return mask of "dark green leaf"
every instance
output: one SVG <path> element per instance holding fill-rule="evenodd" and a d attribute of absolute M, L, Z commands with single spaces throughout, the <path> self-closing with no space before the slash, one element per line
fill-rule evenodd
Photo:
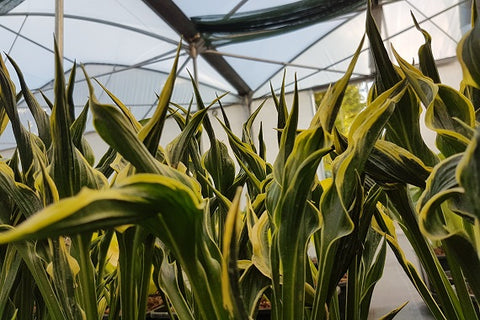
<path fill-rule="evenodd" d="M 31 140 L 31 135 L 21 123 L 16 106 L 16 100 L 15 87 L 9 75 L 2 58 L 0 60 L 0 102 L 1 108 L 5 110 L 10 120 L 18 151 L 23 170 L 25 182 L 30 186 L 33 182 L 33 155 L 30 147 L 31 145 L 30 138 Z"/>
<path fill-rule="evenodd" d="M 50 124 L 49 118 L 46 112 L 42 108 L 29 89 L 24 79 L 24 77 L 20 69 L 14 60 L 9 56 L 7 56 L 10 62 L 14 68 L 17 74 L 21 87 L 24 98 L 27 105 L 35 120 L 37 127 L 39 136 L 47 148 L 49 148 L 51 143 Z"/>
<path fill-rule="evenodd" d="M 222 194 L 226 194 L 227 190 L 231 187 L 234 181 L 235 175 L 235 167 L 233 159 L 232 160 L 230 156 L 226 145 L 220 141 L 216 139 L 215 141 L 216 145 L 215 149 L 217 153 L 216 156 L 213 152 L 211 147 L 205 154 L 203 160 L 205 167 L 209 173 L 212 177 L 216 187 Z"/>
<path fill-rule="evenodd" d="M 459 164 L 456 172 L 460 185 L 464 188 L 466 197 L 467 197 L 474 211 L 470 213 L 478 220 L 480 220 L 480 197 L 479 199 L 480 191 L 480 127 L 478 127 L 474 137 L 469 144 Z"/>
<path fill-rule="evenodd" d="M 425 182 L 430 173 L 429 168 L 425 167 L 422 161 L 406 150 L 390 142 L 383 140 L 378 140 L 366 164 L 366 173 L 370 175 L 376 182 L 381 184 L 400 183 L 410 184 L 421 187 L 425 187 Z"/>
<path fill-rule="evenodd" d="M 435 59 L 433 55 L 431 44 L 432 39 L 429 33 L 425 30 L 421 28 L 412 12 L 411 11 L 411 15 L 414 22 L 416 28 L 423 34 L 425 41 L 424 45 L 421 45 L 418 51 L 420 68 L 423 74 L 428 77 L 432 79 L 434 83 L 439 83 L 441 82 L 437 67 L 436 66 Z"/>

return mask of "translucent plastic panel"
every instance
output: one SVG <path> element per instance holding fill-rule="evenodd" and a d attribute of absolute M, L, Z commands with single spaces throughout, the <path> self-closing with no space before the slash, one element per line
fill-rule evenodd
<path fill-rule="evenodd" d="M 237 92 L 216 70 L 211 67 L 209 63 L 204 60 L 201 56 L 197 56 L 197 61 L 198 81 L 203 84 L 211 87 L 215 90 L 220 94 L 222 94 L 227 91 L 230 92 L 235 93 Z M 184 69 L 180 74 L 185 77 L 189 78 L 188 71 L 194 76 L 194 68 L 192 59 L 190 59 Z M 240 70 L 236 70 L 237 72 Z"/>
<path fill-rule="evenodd" d="M 175 85 L 172 101 L 182 105 L 185 107 L 189 106 L 191 99 L 193 102 L 193 110 L 197 110 L 196 101 L 194 95 L 193 87 L 191 81 L 188 79 L 181 78 L 177 78 Z M 219 96 L 223 95 L 226 91 L 219 90 L 218 88 L 204 85 L 200 83 L 199 88 L 203 103 L 207 106 Z M 227 95 L 222 98 L 221 101 L 223 105 L 229 105 L 235 103 L 239 103 L 239 97 L 235 93 L 235 91 L 230 91 Z M 218 106 L 218 102 L 216 105 Z"/>
<path fill-rule="evenodd" d="M 285 69 L 278 72 L 273 76 L 265 83 L 254 92 L 253 99 L 258 98 L 270 95 L 271 90 L 270 85 L 278 92 L 280 90 L 284 76 L 286 85 L 291 91 L 294 87 L 295 75 L 299 80 L 310 77 L 312 74 L 316 72 L 308 69 L 301 69 L 289 67 Z M 298 90 L 309 89 L 300 84 Z"/>
<path fill-rule="evenodd" d="M 463 21 L 466 24 L 462 26 L 462 21 L 460 17 L 460 7 L 457 7 L 431 19 L 431 23 L 434 24 L 435 28 L 437 32 L 442 33 L 442 37 L 445 37 L 458 42 L 466 31 L 470 29 L 471 25 L 469 22 L 470 15 L 467 19 L 465 19 L 469 21 Z M 428 32 L 434 29 L 426 28 Z M 435 43 L 435 37 L 431 40 Z M 463 13 L 469 15 L 468 11 Z"/>
<path fill-rule="evenodd" d="M 300 79 L 298 84 L 299 88 L 311 88 L 316 86 L 323 85 L 324 86 L 337 81 L 343 76 L 343 75 L 344 74 L 325 71 L 317 73 L 315 73 L 310 76 Z M 287 87 L 287 89 L 293 90 L 293 86 L 289 86 L 291 87 Z M 351 78 L 354 79 L 354 77 Z"/>
<path fill-rule="evenodd" d="M 65 53 L 67 57 L 85 63 L 95 62 L 126 65 L 141 64 L 147 68 L 168 72 L 171 66 L 172 59 L 163 60 L 162 54 L 168 54 L 174 50 L 178 35 L 142 1 L 120 0 L 87 0 L 83 1 L 65 0 Z M 227 53 L 285 62 L 292 60 L 294 64 L 317 67 L 321 69 L 344 71 L 365 30 L 365 15 L 361 14 L 344 24 L 338 19 L 267 39 L 236 44 L 219 48 Z M 455 54 L 455 41 L 461 38 L 459 0 L 438 0 L 422 1 L 404 0 L 385 4 L 383 10 L 382 34 L 387 40 L 387 48 L 392 44 L 409 61 L 416 58 L 418 46 L 423 43 L 423 36 L 412 27 L 411 9 L 426 30 L 432 34 L 435 58 L 444 58 Z M 52 43 L 54 0 L 26 0 L 13 10 L 13 14 L 32 13 L 23 27 L 22 35 L 49 49 L 53 47 Z M 21 66 L 31 87 L 35 88 L 51 80 L 53 76 L 53 57 L 45 50 L 19 37 L 11 53 Z M 262 63 L 231 57 L 227 59 L 253 90 L 260 86 L 268 93 L 269 77 L 274 74 L 273 80 L 280 84 L 283 73 L 280 64 Z M 214 1 L 172 0 L 189 16 L 216 14 L 225 14 L 241 3 L 241 0 Z M 201 89 L 210 92 L 236 91 L 207 63 L 200 57 L 198 63 L 198 80 L 206 85 Z M 335 77 L 327 72 L 317 72 L 313 69 L 287 66 L 288 74 L 297 73 L 299 79 L 314 73 L 319 85 L 327 84 Z M 293 2 L 293 0 L 248 0 L 239 8 L 239 12 L 261 9 Z M 75 19 L 79 17 L 103 20 L 142 30 L 149 35 L 92 22 Z M 13 30 L 18 30 L 24 17 L 0 17 L 0 24 Z M 355 71 L 358 76 L 369 73 L 368 58 L 366 53 L 360 60 Z M 7 30 L 3 37 L 0 30 L 0 43 L 2 50 L 9 50 L 14 38 Z M 190 60 L 180 74 L 188 79 L 187 69 L 193 73 L 193 64 Z M 132 88 L 123 83 L 121 91 L 126 92 Z M 38 17 L 40 13 L 49 14 L 49 17 Z M 34 61 L 33 66 L 26 64 L 27 60 Z M 437 15 L 429 21 L 425 20 L 431 15 Z M 190 91 L 185 90 L 185 96 L 191 96 Z M 110 82 L 116 77 L 105 77 Z M 322 79 L 322 73 L 329 75 Z M 183 56 L 181 64 L 187 59 Z M 159 56 L 162 61 L 155 61 Z"/>
<path fill-rule="evenodd" d="M 52 17 L 30 16 L 26 19 L 24 26 L 21 30 L 22 36 L 32 40 L 48 49 L 53 51 L 54 45 L 54 20 Z M 45 50 L 39 47 L 37 48 L 41 50 Z"/>
<path fill-rule="evenodd" d="M 338 61 L 331 57 L 320 62 L 318 58 L 324 55 L 329 56 L 331 47 L 324 44 L 325 39 L 331 39 L 333 45 L 339 39 L 333 37 L 340 31 L 334 30 L 338 25 L 342 25 L 345 22 L 341 20 L 336 20 L 318 25 L 287 34 L 276 37 L 277 43 L 272 42 L 271 47 L 266 50 L 267 55 L 260 50 L 251 49 L 255 52 L 259 52 L 266 57 L 276 57 L 280 51 L 280 56 L 287 54 L 291 57 L 284 62 L 292 62 L 298 66 L 288 65 L 285 68 L 290 75 L 296 74 L 299 78 L 312 73 L 316 67 L 320 69 L 333 64 Z M 269 77 L 274 74 L 283 69 L 283 67 L 275 64 L 263 63 L 246 60 L 230 58 L 226 58 L 254 90 L 266 84 L 268 89 Z M 243 45 L 246 51 L 250 42 Z M 297 55 L 299 56 L 292 60 L 292 58 Z M 283 70 L 279 72 L 283 75 Z M 320 40 L 316 43 L 315 44 L 315 40 Z M 306 67 L 298 67 L 302 65 Z"/>
<path fill-rule="evenodd" d="M 65 1 L 65 13 L 68 14 L 70 13 L 87 17 L 103 19 L 124 25 L 135 27 L 139 29 L 155 33 L 171 39 L 176 42 L 180 39 L 179 35 L 173 30 L 155 13 L 142 1 L 116 0 L 105 0 L 99 1 L 95 0 L 73 1 Z"/>
<path fill-rule="evenodd" d="M 461 0 L 441 0 L 419 1 L 409 0 L 404 2 L 408 3 L 409 7 L 413 10 L 421 12 L 424 17 L 429 17 L 456 6 L 461 2 L 466 2 Z"/>
<path fill-rule="evenodd" d="M 19 17 L 10 17 L 0 16 L 0 49 L 6 53 L 10 53 L 16 37 L 15 32 L 18 31 L 22 23 L 23 19 Z"/>
<path fill-rule="evenodd" d="M 25 18 L 24 16 L 12 16 L 0 15 L 0 24 L 1 28 L 0 30 L 1 32 L 14 33 L 18 32 L 22 26 L 23 22 L 24 22 Z"/>
<path fill-rule="evenodd" d="M 167 74 L 163 73 L 138 69 L 132 69 L 103 76 L 97 79 L 123 102 L 130 106 L 149 104 L 153 103 L 156 99 L 156 95 L 160 93 L 163 87 L 167 77 Z M 106 95 L 103 93 L 102 97 Z"/>
<path fill-rule="evenodd" d="M 230 57 L 225 57 L 226 60 L 237 72 L 246 82 L 250 88 L 255 89 L 266 82 L 272 74 L 275 74 L 279 69 L 283 68 L 281 65 L 262 62 L 251 60 L 234 58 Z"/>
<path fill-rule="evenodd" d="M 174 30 L 173 30 L 142 1 L 114 0 L 104 0 L 100 1 L 92 0 L 77 1 L 71 0 L 64 0 L 64 12 L 66 19 L 70 16 L 81 17 L 85 17 L 95 19 L 100 19 L 138 28 L 147 31 L 157 33 L 176 41 L 180 38 Z M 13 10 L 12 13 L 48 13 L 53 14 L 55 9 L 55 1 L 49 0 L 26 0 Z"/>
<path fill-rule="evenodd" d="M 417 20 L 421 25 L 426 21 L 430 20 L 432 15 L 437 21 L 437 28 L 453 31 L 453 29 L 457 29 L 455 32 L 457 32 L 460 18 L 458 1 L 435 1 L 435 5 L 433 5 L 428 1 L 400 1 L 384 6 L 383 9 L 383 19 L 381 25 L 381 34 L 384 39 L 402 33 L 407 30 L 414 28 L 412 18 L 410 12 L 412 12 Z"/>
<path fill-rule="evenodd" d="M 197 61 L 198 67 L 199 78 L 199 82 L 212 86 L 212 88 L 217 88 L 224 91 L 222 92 L 220 90 L 219 94 L 223 94 L 226 90 L 235 94 L 236 94 L 236 90 L 232 87 L 228 81 L 227 81 L 207 62 L 201 57 L 198 57 Z"/>
<path fill-rule="evenodd" d="M 219 51 L 237 55 L 241 55 L 249 57 L 272 60 L 283 62 L 289 62 L 297 55 L 301 53 L 313 43 L 335 28 L 342 23 L 342 20 L 337 19 L 294 31 L 268 38 L 225 46 L 218 48 Z M 255 69 L 255 73 L 259 74 L 262 70 Z"/>
<path fill-rule="evenodd" d="M 15 148 L 16 144 L 12 129 L 10 123 L 8 123 L 6 128 L 4 132 L 0 135 L 0 150 L 4 150 L 8 149 Z"/>
<path fill-rule="evenodd" d="M 84 63 L 91 62 L 104 62 L 124 64 L 134 64 L 150 58 L 161 53 L 174 49 L 175 45 L 133 32 L 125 30 L 122 31 L 113 27 L 90 22 L 67 19 L 65 21 L 65 55 L 76 59 Z"/>
<path fill-rule="evenodd" d="M 130 108 L 130 110 L 133 115 L 136 119 L 141 119 L 150 118 L 153 114 L 155 109 L 155 105 L 153 104 L 151 105 L 141 105 Z"/>
<path fill-rule="evenodd" d="M 39 47 L 35 44 L 22 38 L 18 38 L 10 54 L 19 66 L 26 80 L 28 86 L 32 89 L 38 88 L 44 85 L 52 79 L 54 74 L 54 58 L 53 53 Z M 70 63 L 65 60 L 64 64 L 66 68 L 70 68 Z M 16 79 L 13 70 L 11 74 L 14 79 Z"/>
<path fill-rule="evenodd" d="M 316 71 L 310 70 L 304 70 L 292 68 L 286 68 L 286 75 L 285 79 L 287 93 L 294 90 L 295 74 L 297 78 L 298 90 L 304 90 L 314 87 L 327 86 L 335 82 L 341 78 L 348 67 L 350 60 L 345 60 L 345 61 L 333 66 L 327 70 Z M 270 94 L 270 81 L 274 89 L 279 92 L 284 73 L 283 70 L 271 78 L 269 82 L 260 87 L 255 93 L 253 97 L 258 98 Z M 357 63 L 358 67 L 355 69 L 351 79 L 362 78 L 370 73 L 365 72 L 369 67 L 369 56 L 368 52 L 364 52 L 360 56 Z"/>
<path fill-rule="evenodd" d="M 418 62 L 418 48 L 424 44 L 424 40 L 423 35 L 414 28 L 412 28 L 384 42 L 386 48 L 389 55 L 391 59 L 395 59 L 392 52 L 392 47 L 397 51 L 402 58 L 411 63 L 412 61 Z"/>
<path fill-rule="evenodd" d="M 381 33 L 382 38 L 385 39 L 388 37 L 391 37 L 403 32 L 408 29 L 413 27 L 413 20 L 410 13 L 412 11 L 418 21 L 421 22 L 424 20 L 423 16 L 417 11 L 408 5 L 406 1 L 399 1 L 383 6 L 379 14 L 382 16 L 381 19 L 376 21 Z"/>
<path fill-rule="evenodd" d="M 411 29 L 391 39 L 389 42 L 401 56 L 403 58 L 409 62 L 413 61 L 418 62 L 418 48 L 425 43 L 423 37 L 416 29 Z M 429 30 L 429 32 L 432 37 L 432 50 L 435 58 L 440 59 L 455 56 L 456 52 L 456 43 L 442 33 L 435 27 L 430 22 L 426 22 L 422 27 Z"/>
<path fill-rule="evenodd" d="M 152 63 L 148 63 L 143 65 L 144 68 L 149 69 L 162 71 L 166 72 L 170 72 L 174 62 L 175 52 L 169 55 L 158 59 L 154 59 Z M 179 57 L 177 74 L 178 73 L 184 77 L 188 77 L 188 73 L 186 71 L 186 67 L 182 68 L 186 61 L 190 57 L 185 53 L 181 53 Z"/>
<path fill-rule="evenodd" d="M 314 65 L 320 68 L 329 67 L 344 59 L 348 59 L 355 51 L 361 40 L 365 30 L 365 14 L 359 14 L 334 30 L 334 31 L 327 35 L 293 61 L 293 63 Z"/>
<path fill-rule="evenodd" d="M 16 13 L 21 12 L 54 12 L 55 8 L 55 1 L 49 0 L 25 0 L 11 11 Z"/>
<path fill-rule="evenodd" d="M 298 77 L 297 86 L 299 90 L 303 90 L 311 88 L 323 84 L 327 84 L 332 83 L 338 80 L 343 74 L 325 71 L 311 73 L 302 77 Z M 295 81 L 289 77 L 286 81 L 285 91 L 289 92 L 293 92 L 295 85 Z M 274 87 L 278 95 L 280 87 L 279 85 Z M 264 94 L 268 94 L 269 91 L 265 91 Z M 256 97 L 260 97 L 260 94 Z M 258 91 L 259 94 L 261 90 Z"/>
<path fill-rule="evenodd" d="M 115 69 L 116 68 L 121 68 L 119 67 L 114 65 L 106 64 L 89 64 L 84 66 L 87 73 L 88 77 L 93 78 L 99 79 L 101 77 L 105 75 L 110 75 Z M 84 81 L 85 78 L 83 70 L 77 66 L 75 78 L 77 82 Z M 70 72 L 72 71 L 71 69 L 65 71 L 66 73 L 65 77 L 68 78 L 70 77 Z M 95 82 L 92 83 L 95 84 Z"/>
<path fill-rule="evenodd" d="M 229 12 L 238 4 L 240 0 L 225 0 L 221 1 L 215 0 L 204 0 L 200 1 L 184 0 L 174 0 L 175 4 L 184 12 L 187 17 L 190 17 L 203 15 L 222 14 L 226 14 Z M 256 0 L 250 0 L 252 1 L 259 2 Z"/>
<path fill-rule="evenodd" d="M 362 76 L 369 76 L 371 73 L 371 56 L 368 48 L 366 48 L 360 55 L 358 59 L 354 69 L 353 76 L 361 77 Z M 348 67 L 351 62 L 351 58 L 350 58 L 332 66 L 327 70 L 335 70 L 344 74 L 348 68 Z"/>

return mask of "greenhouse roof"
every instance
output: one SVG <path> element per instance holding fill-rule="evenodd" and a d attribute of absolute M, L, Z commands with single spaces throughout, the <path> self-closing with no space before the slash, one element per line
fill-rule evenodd
<path fill-rule="evenodd" d="M 179 65 L 179 75 L 172 100 L 181 104 L 188 104 L 193 95 L 190 74 L 197 79 L 204 99 L 210 101 L 226 91 L 231 93 L 222 99 L 225 104 L 242 102 L 243 98 L 257 98 L 270 94 L 270 83 L 278 89 L 286 69 L 287 90 L 292 90 L 295 73 L 300 89 L 325 86 L 340 79 L 365 32 L 366 0 L 201 0 L 86 0 L 80 1 L 64 0 L 63 38 L 64 68 L 68 74 L 75 61 L 84 65 L 89 76 L 94 77 L 122 100 L 140 118 L 149 117 L 156 102 L 156 95 L 160 90 L 172 65 L 178 43 L 182 42 Z M 422 28 L 432 34 L 434 55 L 438 60 L 455 57 L 456 46 L 469 22 L 470 1 L 464 0 L 386 0 L 374 2 L 373 12 L 388 48 L 392 45 L 406 60 L 416 61 L 418 48 L 424 41 L 422 34 L 416 29 L 410 14 L 414 15 Z M 48 97 L 52 96 L 52 81 L 54 72 L 53 41 L 55 30 L 55 0 L 0 0 L 0 48 L 20 65 L 30 89 L 40 89 Z M 353 75 L 354 80 L 368 78 L 374 73 L 366 41 Z M 88 95 L 82 73 L 77 71 L 76 100 L 80 111 Z M 97 95 L 105 101 L 109 98 L 97 87 Z"/>

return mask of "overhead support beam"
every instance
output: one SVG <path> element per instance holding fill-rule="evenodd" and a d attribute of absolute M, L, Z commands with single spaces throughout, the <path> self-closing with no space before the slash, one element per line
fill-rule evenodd
<path fill-rule="evenodd" d="M 172 0 L 143 0 L 148 6 L 178 33 L 192 46 L 196 46 L 196 52 L 204 58 L 218 73 L 236 89 L 238 94 L 242 96 L 251 95 L 252 90 L 248 85 L 232 67 L 222 56 L 204 52 L 207 50 L 215 50 L 215 48 L 205 48 L 203 41 L 201 41 L 199 33 L 195 25 L 178 7 Z"/>

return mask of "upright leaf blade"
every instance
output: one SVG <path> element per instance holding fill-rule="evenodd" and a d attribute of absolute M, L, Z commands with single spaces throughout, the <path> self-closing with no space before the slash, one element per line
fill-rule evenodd
<path fill-rule="evenodd" d="M 10 77 L 2 58 L 0 60 L 0 100 L 1 108 L 4 109 L 10 120 L 18 151 L 23 170 L 23 178 L 28 185 L 32 185 L 33 181 L 34 164 L 33 159 L 33 154 L 30 147 L 31 145 L 31 136 L 30 134 L 21 123 L 16 106 L 16 100 L 15 87 Z"/>
<path fill-rule="evenodd" d="M 457 56 L 459 60 L 462 67 L 463 75 L 463 81 L 468 85 L 480 88 L 480 65 L 478 62 L 477 55 L 478 49 L 480 45 L 480 19 L 476 19 L 472 29 L 466 32 L 458 44 L 457 49 Z M 472 10 L 472 12 L 476 12 L 476 10 Z"/>
<path fill-rule="evenodd" d="M 159 97 L 157 106 L 153 115 L 140 131 L 138 135 L 140 140 L 143 142 L 152 155 L 155 155 L 157 151 L 165 120 L 176 77 L 176 72 L 181 43 L 179 43 L 176 56 L 169 75 L 166 81 Z"/>
<path fill-rule="evenodd" d="M 238 237 L 240 233 L 240 212 L 239 205 L 240 203 L 241 189 L 238 189 L 228 213 L 225 225 L 222 252 L 222 295 L 224 306 L 229 312 L 231 318 L 248 320 L 248 315 L 245 309 L 244 304 L 241 298 L 239 284 L 239 277 L 237 264 L 238 254 Z"/>
<path fill-rule="evenodd" d="M 436 66 L 435 59 L 433 55 L 431 43 L 432 39 L 429 33 L 425 30 L 421 28 L 412 12 L 411 11 L 411 15 L 414 22 L 416 28 L 423 34 L 425 41 L 424 45 L 421 45 L 418 51 L 419 60 L 420 68 L 423 74 L 432 79 L 434 83 L 441 83 L 440 76 L 438 70 Z"/>
<path fill-rule="evenodd" d="M 51 174 L 56 184 L 61 198 L 73 195 L 80 190 L 80 185 L 78 173 L 76 169 L 75 152 L 75 147 L 71 138 L 70 126 L 71 122 L 65 90 L 65 82 L 63 69 L 57 46 L 55 44 L 55 80 L 54 84 L 55 96 L 54 106 L 52 112 L 51 121 L 53 156 L 51 170 Z"/>
<path fill-rule="evenodd" d="M 427 166 L 433 166 L 436 162 L 436 157 L 424 142 L 421 135 L 419 122 L 420 112 L 420 103 L 413 93 L 409 89 L 398 103 L 386 126 L 386 131 L 385 135 L 386 139 L 407 150 L 422 160 Z M 366 31 L 371 45 L 373 57 L 377 71 L 375 84 L 376 94 L 380 94 L 392 87 L 402 79 L 395 69 L 388 55 L 369 8 L 367 14 Z"/>
<path fill-rule="evenodd" d="M 19 67 L 13 59 L 9 56 L 7 56 L 10 62 L 14 68 L 17 74 L 21 87 L 24 98 L 27 105 L 35 120 L 37 127 L 39 136 L 45 145 L 46 148 L 49 148 L 51 144 L 50 123 L 49 118 L 47 114 L 42 108 L 29 89 L 26 83 L 23 75 Z"/>

